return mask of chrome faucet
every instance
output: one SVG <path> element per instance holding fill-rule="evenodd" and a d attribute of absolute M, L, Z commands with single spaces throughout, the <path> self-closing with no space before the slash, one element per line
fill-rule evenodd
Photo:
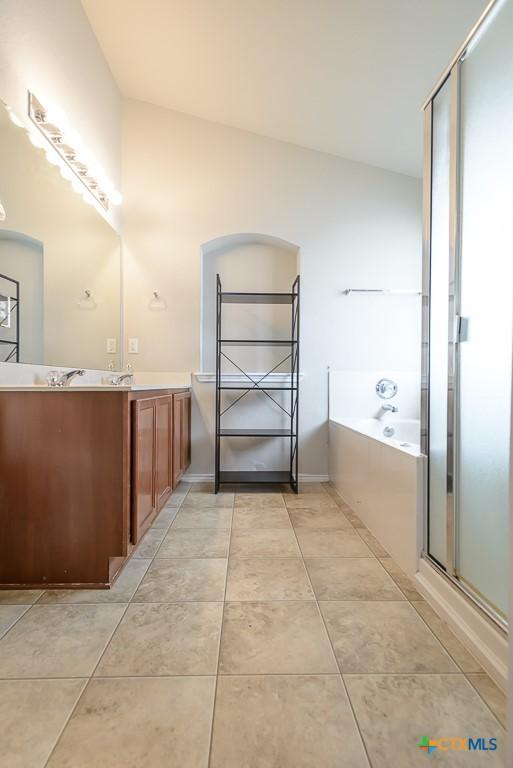
<path fill-rule="evenodd" d="M 381 406 L 383 411 L 387 412 L 394 413 L 398 412 L 399 410 L 398 406 L 388 403 L 386 403 Z"/>
<path fill-rule="evenodd" d="M 115 386 L 120 386 L 125 380 L 131 384 L 133 383 L 133 373 L 127 373 L 117 376 L 114 375 L 109 378 L 109 383 Z"/>
<path fill-rule="evenodd" d="M 60 387 L 65 387 L 69 386 L 72 380 L 77 376 L 81 376 L 85 375 L 85 370 L 81 369 L 76 369 L 66 372 L 59 373 L 52 381 L 51 386 Z"/>

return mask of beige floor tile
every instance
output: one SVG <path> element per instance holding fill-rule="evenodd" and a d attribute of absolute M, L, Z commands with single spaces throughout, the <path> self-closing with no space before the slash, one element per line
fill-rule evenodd
<path fill-rule="evenodd" d="M 342 673 L 429 673 L 460 672 L 441 645 L 407 602 L 332 602 L 320 602 L 321 608 Z"/>
<path fill-rule="evenodd" d="M 22 615 L 28 611 L 30 606 L 24 605 L 0 605 L 0 638 L 5 635 L 8 631 L 21 617 Z"/>
<path fill-rule="evenodd" d="M 166 529 L 150 529 L 144 536 L 136 548 L 132 556 L 134 558 L 143 558 L 141 559 L 153 558 L 156 554 L 166 534 Z"/>
<path fill-rule="evenodd" d="M 161 510 L 158 516 L 152 524 L 151 529 L 156 530 L 166 529 L 170 526 L 174 519 L 177 513 L 178 508 L 165 508 Z"/>
<path fill-rule="evenodd" d="M 302 553 L 304 557 L 372 557 L 372 553 L 355 531 L 321 529 L 297 528 L 296 533 Z"/>
<path fill-rule="evenodd" d="M 263 556 L 274 557 L 293 556 L 295 557 L 300 555 L 295 536 L 292 528 L 288 529 L 234 529 L 232 533 L 230 551 L 230 556 Z"/>
<path fill-rule="evenodd" d="M 174 490 L 172 494 L 179 493 L 185 494 L 190 491 L 196 489 L 198 484 L 189 482 L 185 480 L 180 480 Z"/>
<path fill-rule="evenodd" d="M 45 765 L 55 743 L 87 681 L 85 680 L 4 680 L 0 681 L 0 726 L 1 762 L 2 768 L 40 768 Z"/>
<path fill-rule="evenodd" d="M 424 601 L 412 602 L 413 606 L 418 612 L 452 657 L 458 666 L 466 673 L 478 673 L 483 672 L 482 667 L 451 631 L 445 622 L 442 621 L 428 603 Z"/>
<path fill-rule="evenodd" d="M 309 583 L 307 574 L 301 558 L 267 558 L 263 557 L 245 558 L 232 557 L 229 564 L 226 597 L 227 601 L 262 601 L 285 600 L 311 600 L 315 598 Z"/>
<path fill-rule="evenodd" d="M 0 678 L 65 677 L 85 677 L 91 674 L 99 658 L 121 617 L 125 609 L 125 605 L 113 604 L 111 605 L 59 605 L 33 606 L 27 613 L 0 641 Z"/>
<path fill-rule="evenodd" d="M 502 725 L 506 728 L 507 716 L 507 700 L 506 696 L 503 692 L 487 674 L 470 674 L 466 676 L 468 679 Z"/>
<path fill-rule="evenodd" d="M 190 492 L 187 496 L 183 505 L 184 507 L 207 508 L 221 507 L 228 508 L 233 506 L 234 498 L 234 493 L 229 493 L 221 492 L 217 494 L 209 492 L 198 491 L 200 492 Z"/>
<path fill-rule="evenodd" d="M 371 550 L 374 555 L 379 558 L 385 558 L 389 556 L 388 552 L 382 545 L 373 535 L 367 528 L 362 528 L 358 530 L 359 535 L 360 535 Z"/>
<path fill-rule="evenodd" d="M 265 508 L 235 508 L 233 518 L 233 527 L 245 529 L 264 528 L 268 529 L 279 528 L 291 528 L 291 524 L 288 512 L 285 507 L 281 508 Z"/>
<path fill-rule="evenodd" d="M 352 526 L 341 510 L 337 509 L 305 509 L 290 511 L 290 517 L 292 524 L 295 528 L 332 529 L 339 529 L 352 530 Z"/>
<path fill-rule="evenodd" d="M 292 492 L 291 488 L 289 484 L 271 483 L 267 484 L 263 483 L 242 483 L 238 484 L 221 484 L 221 491 L 229 491 L 238 494 L 263 494 L 278 493 L 282 494 Z"/>
<path fill-rule="evenodd" d="M 43 593 L 43 590 L 32 590 L 28 589 L 26 590 L 21 589 L 17 590 L 0 590 L 0 605 L 32 605 L 38 600 Z"/>
<path fill-rule="evenodd" d="M 173 529 L 179 528 L 230 529 L 232 520 L 232 508 L 205 508 L 197 509 L 183 507 L 178 513 L 172 525 Z"/>
<path fill-rule="evenodd" d="M 281 493 L 235 493 L 235 508 L 256 509 L 261 509 L 284 508 L 285 504 Z"/>
<path fill-rule="evenodd" d="M 370 601 L 405 600 L 404 596 L 376 558 L 341 558 L 312 558 L 305 561 L 308 572 L 316 595 L 319 600 L 365 600 Z"/>
<path fill-rule="evenodd" d="M 89 685 L 78 705 L 49 763 L 47 768 L 207 768 L 215 681 L 213 677 L 183 677 L 179 678 L 95 679 Z"/>
<path fill-rule="evenodd" d="M 71 590 L 67 589 L 46 591 L 38 604 L 74 604 L 97 603 L 126 603 L 130 601 L 151 563 L 151 559 L 131 558 L 125 566 L 111 588 L 107 590 L 102 589 L 84 590 Z"/>
<path fill-rule="evenodd" d="M 399 567 L 392 558 L 387 557 L 385 558 L 380 558 L 380 561 L 387 571 L 404 594 L 408 600 L 415 601 L 423 601 L 423 597 L 417 590 L 413 582 Z"/>
<path fill-rule="evenodd" d="M 190 558 L 203 558 L 207 557 L 220 558 L 227 558 L 231 531 L 223 529 L 180 529 L 171 527 L 157 554 L 157 559 Z"/>
<path fill-rule="evenodd" d="M 176 509 L 180 508 L 183 504 L 188 494 L 189 493 L 183 492 L 178 493 L 173 493 L 169 498 L 166 503 L 164 508 L 165 510 Z"/>
<path fill-rule="evenodd" d="M 222 603 L 212 602 L 189 602 L 168 604 L 134 604 L 130 605 L 96 671 L 97 676 L 215 675 L 222 613 Z"/>
<path fill-rule="evenodd" d="M 182 558 L 173 560 L 155 560 L 148 571 L 133 599 L 134 602 L 155 602 L 208 601 L 223 601 L 226 576 L 227 560 L 214 558 Z"/>
<path fill-rule="evenodd" d="M 299 491 L 298 495 L 313 494 L 322 494 L 328 490 L 324 487 L 324 483 L 316 482 L 301 482 L 299 485 Z M 294 491 L 288 485 L 286 492 L 288 494 L 294 494 Z"/>
<path fill-rule="evenodd" d="M 323 623 L 316 604 L 312 602 L 241 602 L 227 603 L 225 607 L 220 660 L 220 674 L 312 674 L 335 673 L 337 668 Z"/>
<path fill-rule="evenodd" d="M 337 502 L 328 494 L 324 492 L 316 494 L 312 493 L 302 494 L 290 494 L 284 495 L 285 502 L 289 510 L 306 508 L 309 509 L 334 509 L 338 508 Z"/>
<path fill-rule="evenodd" d="M 493 768 L 506 767 L 506 741 L 504 732 L 467 681 L 462 675 L 410 675 L 392 676 L 368 675 L 358 676 L 346 675 L 344 679 L 348 688 L 349 695 L 373 765 L 377 768 L 423 768 L 427 765 L 449 766 L 453 768 L 467 768 L 472 764 L 480 768 L 487 766 Z M 423 735 L 435 739 L 445 736 L 498 738 L 498 749 L 494 752 L 477 752 L 459 751 L 427 754 L 416 747 Z"/>
<path fill-rule="evenodd" d="M 190 484 L 190 493 L 205 492 L 214 493 L 215 485 L 214 481 L 203 481 Z"/>
<path fill-rule="evenodd" d="M 245 676 L 221 677 L 218 682 L 210 768 L 240 768 L 244 766 L 275 768 L 367 768 L 368 764 L 343 685 L 338 676 Z"/>
<path fill-rule="evenodd" d="M 364 529 L 367 528 L 355 512 L 349 508 L 344 509 L 344 513 L 354 528 Z"/>

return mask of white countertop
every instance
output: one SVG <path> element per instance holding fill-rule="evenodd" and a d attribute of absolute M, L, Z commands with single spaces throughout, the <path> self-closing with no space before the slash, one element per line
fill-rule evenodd
<path fill-rule="evenodd" d="M 0 385 L 0 393 L 11 391 L 32 391 L 55 392 L 67 392 L 88 391 L 111 392 L 150 391 L 172 389 L 187 389 L 191 385 L 185 384 L 135 385 L 111 385 L 107 384 L 89 385 L 83 385 L 73 382 L 71 385 L 63 387 L 52 387 L 45 384 L 17 385 Z"/>
<path fill-rule="evenodd" d="M 50 369 L 43 367 L 38 368 L 27 365 L 6 364 L 0 366 L 0 392 L 17 391 L 47 391 L 51 392 L 60 391 L 68 392 L 72 391 L 127 392 L 147 391 L 167 389 L 191 389 L 191 372 L 133 372 L 134 383 L 117 386 L 108 383 L 108 378 L 113 373 L 109 371 L 86 371 L 85 376 L 74 378 L 68 387 L 49 387 L 46 382 L 46 376 Z"/>

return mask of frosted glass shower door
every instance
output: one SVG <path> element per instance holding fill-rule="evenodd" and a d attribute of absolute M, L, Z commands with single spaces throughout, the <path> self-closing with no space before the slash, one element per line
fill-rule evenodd
<path fill-rule="evenodd" d="M 450 202 L 449 195 L 450 153 L 450 109 L 451 83 L 448 79 L 433 99 L 432 113 L 431 222 L 430 284 L 430 331 L 429 364 L 430 377 L 429 432 L 429 554 L 445 567 L 447 563 L 447 502 L 448 442 L 447 438 L 448 422 L 447 415 L 449 306 L 448 302 L 450 262 L 449 245 Z"/>
<path fill-rule="evenodd" d="M 513 296 L 513 1 L 501 4 L 486 28 L 460 65 L 460 204 L 459 315 L 463 318 L 456 354 L 455 465 L 455 575 L 501 614 L 506 616 L 508 572 L 508 525 Z"/>

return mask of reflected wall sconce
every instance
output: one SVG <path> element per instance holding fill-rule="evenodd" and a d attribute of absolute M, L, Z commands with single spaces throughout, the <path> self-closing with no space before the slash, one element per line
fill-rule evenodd
<path fill-rule="evenodd" d="M 28 116 L 40 133 L 29 134 L 30 141 L 37 147 L 46 148 L 46 157 L 49 162 L 59 167 L 62 176 L 70 182 L 74 190 L 83 194 L 85 201 L 92 203 L 89 194 L 107 211 L 110 204 L 119 205 L 122 201 L 122 195 L 115 190 L 113 184 L 107 179 L 90 152 L 83 147 L 79 136 L 67 126 L 67 119 L 61 111 L 53 107 L 44 106 L 34 93 L 28 92 Z"/>
<path fill-rule="evenodd" d="M 90 290 L 86 289 L 80 298 L 78 302 L 78 307 L 82 310 L 92 310 L 96 309 L 97 305 L 94 299 Z"/>
<path fill-rule="evenodd" d="M 0 221 L 5 221 L 6 219 L 6 213 L 1 201 L 0 199 Z"/>
<path fill-rule="evenodd" d="M 163 297 L 161 297 L 157 290 L 154 290 L 150 301 L 148 305 L 148 308 L 153 311 L 161 311 L 167 309 L 167 303 Z"/>

